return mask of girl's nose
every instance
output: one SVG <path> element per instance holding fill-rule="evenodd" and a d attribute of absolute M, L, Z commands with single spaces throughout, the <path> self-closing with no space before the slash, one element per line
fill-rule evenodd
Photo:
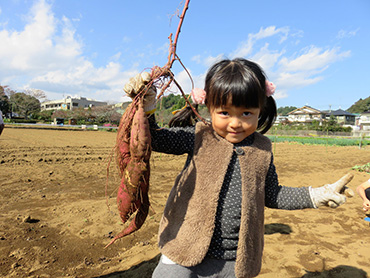
<path fill-rule="evenodd" d="M 237 117 L 233 117 L 230 122 L 230 126 L 233 128 L 237 128 L 241 126 L 241 120 Z"/>

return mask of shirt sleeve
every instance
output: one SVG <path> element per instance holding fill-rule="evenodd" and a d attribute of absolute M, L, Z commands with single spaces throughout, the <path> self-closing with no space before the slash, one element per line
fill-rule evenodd
<path fill-rule="evenodd" d="M 195 126 L 188 127 L 184 127 L 162 128 L 157 125 L 154 115 L 148 117 L 152 139 L 152 147 L 153 151 L 166 153 L 169 154 L 181 155 L 186 153 L 188 154 L 192 153 L 194 147 L 195 135 Z"/>
<path fill-rule="evenodd" d="M 280 209 L 291 210 L 307 208 L 314 208 L 312 201 L 310 196 L 308 187 L 288 187 L 279 185 L 278 180 L 278 176 L 273 161 L 273 155 L 272 157 L 270 165 L 266 179 L 265 194 L 265 205 L 270 208 L 275 208 Z"/>

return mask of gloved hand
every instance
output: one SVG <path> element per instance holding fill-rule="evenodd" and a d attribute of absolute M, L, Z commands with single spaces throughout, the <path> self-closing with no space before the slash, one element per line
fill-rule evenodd
<path fill-rule="evenodd" d="M 345 186 L 348 183 L 352 180 L 353 176 L 352 174 L 347 174 L 335 183 L 325 185 L 321 187 L 315 188 L 309 187 L 309 191 L 311 199 L 316 209 L 317 208 L 325 205 L 330 207 L 335 208 L 342 204 L 346 202 L 346 196 L 351 198 L 354 194 L 353 191 Z M 345 192 L 345 195 L 341 194 Z"/>
<path fill-rule="evenodd" d="M 146 84 L 151 81 L 151 77 L 150 73 L 146 72 L 143 72 L 138 74 L 134 77 L 130 78 L 129 82 L 125 84 L 124 88 L 123 89 L 130 98 L 134 99 L 139 92 L 144 88 Z M 155 112 L 156 108 L 156 88 L 153 84 L 148 90 L 145 94 L 143 104 L 145 113 L 147 114 L 151 114 Z"/>

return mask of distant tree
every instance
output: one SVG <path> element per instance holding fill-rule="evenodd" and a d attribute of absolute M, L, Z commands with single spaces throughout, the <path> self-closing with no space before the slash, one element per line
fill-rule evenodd
<path fill-rule="evenodd" d="M 163 97 L 158 101 L 157 106 L 156 116 L 157 120 L 160 125 L 165 125 L 171 120 L 174 115 L 172 113 L 173 111 L 178 110 L 184 107 L 186 102 L 182 95 L 169 94 L 169 95 Z"/>
<path fill-rule="evenodd" d="M 26 89 L 25 92 L 27 94 L 34 97 L 40 101 L 41 102 L 46 101 L 47 99 L 45 92 L 39 89 L 34 89 L 30 88 L 32 89 Z"/>
<path fill-rule="evenodd" d="M 36 98 L 27 94 L 23 93 L 12 93 L 10 97 L 10 102 L 12 106 L 12 110 L 20 115 L 25 117 L 27 120 L 30 115 L 31 115 L 40 111 L 41 107 L 40 106 L 40 101 Z"/>
<path fill-rule="evenodd" d="M 63 118 L 67 119 L 72 118 L 72 112 L 69 110 L 55 110 L 57 111 L 53 111 L 51 115 L 51 120 L 53 120 L 55 118 Z"/>
<path fill-rule="evenodd" d="M 78 108 L 71 111 L 71 113 L 70 117 L 76 119 L 78 124 L 84 124 L 93 118 L 91 116 L 90 110 L 86 110 L 82 108 Z"/>
<path fill-rule="evenodd" d="M 110 123 L 119 124 L 120 119 L 122 115 L 115 110 L 112 106 L 106 105 L 108 106 L 100 106 L 94 107 L 91 109 L 92 115 L 97 123 Z"/>
<path fill-rule="evenodd" d="M 186 103 L 185 99 L 181 96 L 181 98 L 177 100 L 177 102 L 173 105 L 171 110 L 173 111 L 181 109 L 185 106 Z"/>
<path fill-rule="evenodd" d="M 118 125 L 119 124 L 122 117 L 122 115 L 120 113 L 116 112 L 114 113 L 110 116 L 109 123 L 114 123 Z"/>
<path fill-rule="evenodd" d="M 322 126 L 321 122 L 317 120 L 313 120 L 311 124 L 312 129 L 315 130 L 322 130 Z"/>
<path fill-rule="evenodd" d="M 361 98 L 356 102 L 351 107 L 347 109 L 348 112 L 353 113 L 361 113 L 370 110 L 370 97 L 363 99 Z"/>
<path fill-rule="evenodd" d="M 279 107 L 277 110 L 277 114 L 280 115 L 286 116 L 288 113 L 296 109 L 297 109 L 297 107 L 291 106 L 286 106 L 284 107 Z"/>
<path fill-rule="evenodd" d="M 49 122 L 52 121 L 52 116 L 54 112 L 53 110 L 45 110 L 34 114 L 34 118 L 41 121 L 45 122 Z"/>
<path fill-rule="evenodd" d="M 185 101 L 182 95 L 178 95 L 170 94 L 167 96 L 162 97 L 160 101 L 158 103 L 159 108 L 164 110 L 169 108 L 175 110 L 182 105 L 182 108 L 185 104 Z M 175 106 L 176 106 L 176 108 L 172 108 Z"/>
<path fill-rule="evenodd" d="M 0 110 L 5 114 L 7 114 L 9 112 L 10 108 L 9 98 L 6 94 L 6 92 L 7 86 L 1 86 L 0 84 Z"/>
<path fill-rule="evenodd" d="M 336 119 L 334 115 L 331 115 L 329 120 L 325 122 L 324 121 L 323 128 L 324 130 L 331 131 L 333 132 L 338 131 L 339 127 L 339 125 L 337 123 Z"/>

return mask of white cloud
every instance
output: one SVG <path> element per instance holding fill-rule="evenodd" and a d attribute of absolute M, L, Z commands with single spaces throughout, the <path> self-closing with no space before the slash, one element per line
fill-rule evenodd
<path fill-rule="evenodd" d="M 338 40 L 339 39 L 350 38 L 356 36 L 357 33 L 360 29 L 361 28 L 357 28 L 357 29 L 349 31 L 345 30 L 340 30 L 337 35 Z"/>
<path fill-rule="evenodd" d="M 178 73 L 177 73 L 175 77 L 176 81 L 181 87 L 181 88 L 185 94 L 188 94 L 190 92 L 191 88 L 191 80 L 189 77 L 188 73 L 184 70 L 183 70 Z M 167 93 L 181 94 L 181 92 L 179 88 L 178 88 L 173 82 Z M 190 73 L 191 75 L 191 70 Z"/>
<path fill-rule="evenodd" d="M 126 36 L 124 36 L 122 40 L 124 43 L 128 43 L 132 41 L 132 39 L 130 37 Z"/>
<path fill-rule="evenodd" d="M 10 73 L 14 75 L 27 75 L 36 76 L 44 73 L 49 70 L 66 68 L 70 67 L 81 52 L 81 43 L 75 39 L 74 32 L 75 32 L 67 18 L 63 18 L 61 22 L 56 19 L 51 10 L 51 5 L 42 0 L 35 3 L 26 19 L 27 23 L 22 31 L 9 31 L 5 29 L 0 31 L 0 66 L 0 71 L 3 77 Z M 58 33 L 59 25 L 61 25 L 61 31 Z"/>
<path fill-rule="evenodd" d="M 105 66 L 97 67 L 83 55 L 83 44 L 76 34 L 72 21 L 66 17 L 59 19 L 54 16 L 51 5 L 44 0 L 40 0 L 35 2 L 26 18 L 26 23 L 22 31 L 17 31 L 4 29 L 0 31 L 0 68 L 1 84 L 8 84 L 15 89 L 31 87 L 44 90 L 47 94 L 49 99 L 61 98 L 63 94 L 80 95 L 102 100 L 114 99 L 118 101 L 123 98 L 122 86 L 131 77 L 136 74 L 137 70 L 122 71 L 122 66 L 118 63 L 121 53 L 115 54 Z"/>
<path fill-rule="evenodd" d="M 192 74 L 190 70 L 189 72 L 191 76 L 192 80 L 192 82 L 189 76 L 185 70 L 184 70 L 175 75 L 176 80 L 180 85 L 182 89 L 185 94 L 189 94 L 194 86 L 194 88 L 203 88 L 204 86 L 205 73 L 196 76 Z M 177 89 L 172 91 L 177 94 L 178 94 L 182 93 L 176 87 L 175 89 Z"/>
<path fill-rule="evenodd" d="M 249 35 L 252 40 L 258 40 L 277 35 L 281 36 L 280 37 L 279 43 L 280 43 L 284 42 L 287 38 L 289 33 L 289 29 L 288 27 L 284 27 L 276 29 L 276 27 L 274 26 L 270 26 L 264 29 L 262 27 L 259 32 L 256 34 Z"/>
<path fill-rule="evenodd" d="M 250 59 L 256 62 L 267 72 L 272 71 L 273 67 L 276 65 L 279 60 L 279 58 L 286 52 L 282 49 L 279 53 L 277 50 L 270 50 L 269 48 L 269 44 L 267 43 Z"/>
<path fill-rule="evenodd" d="M 216 56 L 209 56 L 204 59 L 204 63 L 208 68 L 217 62 L 223 59 L 225 59 L 225 55 L 224 54 L 220 54 Z"/>
<path fill-rule="evenodd" d="M 110 58 L 112 61 L 118 61 L 121 57 L 122 53 L 120 52 L 117 53 Z"/>
<path fill-rule="evenodd" d="M 230 53 L 231 59 L 237 57 L 244 57 L 257 62 L 266 72 L 270 80 L 278 86 L 274 97 L 277 99 L 287 98 L 292 90 L 316 84 L 324 79 L 324 73 L 332 65 L 337 62 L 349 57 L 352 51 L 342 51 L 338 46 L 324 48 L 313 45 L 299 49 L 295 53 L 288 56 L 289 52 L 285 49 L 292 45 L 297 48 L 299 44 L 298 39 L 304 37 L 304 32 L 300 30 L 291 33 L 289 27 L 276 28 L 274 25 L 266 28 L 261 28 L 258 33 L 248 35 L 248 39 L 241 43 L 239 47 Z M 204 57 L 197 55 L 193 56 L 192 61 L 203 64 L 208 68 L 216 62 L 226 58 L 227 54 L 221 53 L 221 54 Z M 191 91 L 191 84 L 188 77 L 184 72 L 176 73 L 176 78 L 186 93 Z M 206 71 L 202 74 L 194 77 L 195 87 L 203 87 Z M 259 42 L 267 41 L 261 47 Z M 271 45 L 275 45 L 274 49 Z"/>
<path fill-rule="evenodd" d="M 242 42 L 238 48 L 233 52 L 232 51 L 231 56 L 232 58 L 241 57 L 246 57 L 250 55 L 253 51 L 254 44 L 258 41 L 264 39 L 275 36 L 279 36 L 279 43 L 281 43 L 285 41 L 288 37 L 289 32 L 289 28 L 287 27 L 277 28 L 274 26 L 270 26 L 266 28 L 261 28 L 258 33 L 254 34 L 249 34 L 248 37 L 247 41 Z"/>
<path fill-rule="evenodd" d="M 40 1 L 33 6 L 28 22 L 23 31 L 19 32 L 15 31 L 9 32 L 4 29 L 0 32 L 0 68 L 5 71 L 20 72 L 26 71 L 32 68 L 40 68 L 42 63 L 42 57 L 49 54 L 52 46 L 52 42 L 50 38 L 55 28 L 55 21 L 52 13 L 48 12 L 50 7 L 42 1 Z M 3 75 L 7 73 L 4 71 Z"/>
<path fill-rule="evenodd" d="M 350 56 L 350 51 L 340 52 L 340 49 L 336 47 L 330 49 L 324 50 L 318 47 L 314 46 L 310 46 L 309 48 L 303 49 L 303 53 L 298 56 L 291 59 L 284 57 L 280 60 L 279 65 L 281 66 L 281 70 L 288 71 L 300 71 L 302 70 L 309 71 L 326 67 L 331 64 L 344 58 Z"/>
<path fill-rule="evenodd" d="M 51 92 L 62 91 L 71 94 L 77 94 L 85 96 L 94 96 L 94 98 L 104 100 L 112 100 L 121 101 L 125 97 L 122 89 L 124 84 L 129 78 L 137 74 L 139 71 L 134 70 L 123 72 L 120 64 L 116 62 L 110 62 L 105 67 L 95 68 L 91 62 L 85 60 L 80 62 L 79 65 L 74 68 L 67 71 L 60 70 L 50 71 L 43 75 L 36 77 L 30 81 L 31 87 L 46 88 Z"/>
<path fill-rule="evenodd" d="M 322 80 L 322 77 L 318 76 L 314 77 L 304 72 L 295 73 L 285 72 L 280 72 L 282 73 L 278 74 L 275 80 L 276 83 L 279 84 L 279 87 L 284 89 L 285 90 L 295 88 L 299 88 L 310 85 L 314 84 Z"/>
<path fill-rule="evenodd" d="M 45 91 L 50 99 L 60 98 L 64 94 L 78 95 L 103 100 L 121 100 L 125 99 L 122 88 L 129 78 L 138 73 L 140 59 L 133 64 L 123 66 L 118 62 L 122 59 L 121 52 L 117 52 L 109 58 L 107 64 L 100 66 L 95 66 L 91 60 L 83 55 L 84 47 L 82 39 L 76 33 L 74 25 L 75 20 L 66 17 L 56 18 L 52 10 L 52 5 L 45 0 L 37 0 L 28 14 L 25 18 L 26 22 L 24 28 L 16 31 L 9 28 L 7 24 L 2 22 L 0 32 L 0 83 L 10 85 L 13 89 L 24 88 L 36 88 Z M 303 37 L 303 31 L 297 30 L 293 32 L 287 27 L 268 26 L 248 35 L 246 40 L 241 42 L 234 50 L 229 53 L 213 54 L 209 56 L 194 55 L 191 60 L 208 68 L 216 62 L 227 57 L 246 57 L 258 62 L 264 69 L 269 77 L 277 86 L 276 99 L 287 97 L 291 89 L 307 86 L 323 80 L 323 74 L 332 64 L 351 56 L 351 51 L 343 51 L 338 47 L 322 47 L 315 45 L 298 49 L 301 42 L 297 41 Z M 142 56 L 142 60 L 154 56 L 158 57 L 168 53 L 168 41 L 159 47 L 149 44 Z M 176 80 L 180 83 L 185 93 L 189 93 L 192 85 L 185 71 L 181 70 L 176 76 Z M 203 87 L 206 72 L 197 76 L 192 76 L 196 87 Z M 339 31 L 337 38 L 347 38 L 356 35 L 359 29 L 351 31 Z M 123 36 L 122 42 L 131 42 L 131 37 Z M 290 55 L 289 47 L 295 47 L 295 53 Z M 174 93 L 180 93 L 173 87 Z"/>
<path fill-rule="evenodd" d="M 280 90 L 280 94 L 276 94 L 275 98 L 279 99 L 288 97 L 288 92 L 295 89 L 305 87 L 319 82 L 324 79 L 323 73 L 334 63 L 350 56 L 350 51 L 345 51 L 341 52 L 339 48 L 335 47 L 324 50 L 321 48 L 315 46 L 311 46 L 304 49 L 298 54 L 292 57 L 282 57 L 277 64 L 279 67 L 274 73 L 275 80 L 274 81 Z"/>
<path fill-rule="evenodd" d="M 198 64 L 202 63 L 201 62 L 201 55 L 196 55 L 192 57 L 191 60 L 192 61 L 196 62 Z"/>
<path fill-rule="evenodd" d="M 318 46 L 313 45 L 299 49 L 293 55 L 287 56 L 289 52 L 285 48 L 292 45 L 297 48 L 297 38 L 303 37 L 304 33 L 300 30 L 290 33 L 289 27 L 276 28 L 274 25 L 266 28 L 262 28 L 256 33 L 252 33 L 248 35 L 248 39 L 240 44 L 238 48 L 231 52 L 231 58 L 244 57 L 252 60 L 258 63 L 265 71 L 270 80 L 274 82 L 277 86 L 277 90 L 274 96 L 276 99 L 287 98 L 290 90 L 312 85 L 324 79 L 323 73 L 333 64 L 343 59 L 347 58 L 351 55 L 351 51 L 343 51 L 338 47 L 329 47 L 325 49 Z M 208 67 L 224 57 L 224 53 L 215 56 L 203 57 L 203 61 Z M 272 48 L 273 43 L 283 46 L 281 48 Z M 264 40 L 268 40 L 262 46 L 259 43 Z M 197 61 L 202 59 L 200 56 L 195 56 Z"/>

